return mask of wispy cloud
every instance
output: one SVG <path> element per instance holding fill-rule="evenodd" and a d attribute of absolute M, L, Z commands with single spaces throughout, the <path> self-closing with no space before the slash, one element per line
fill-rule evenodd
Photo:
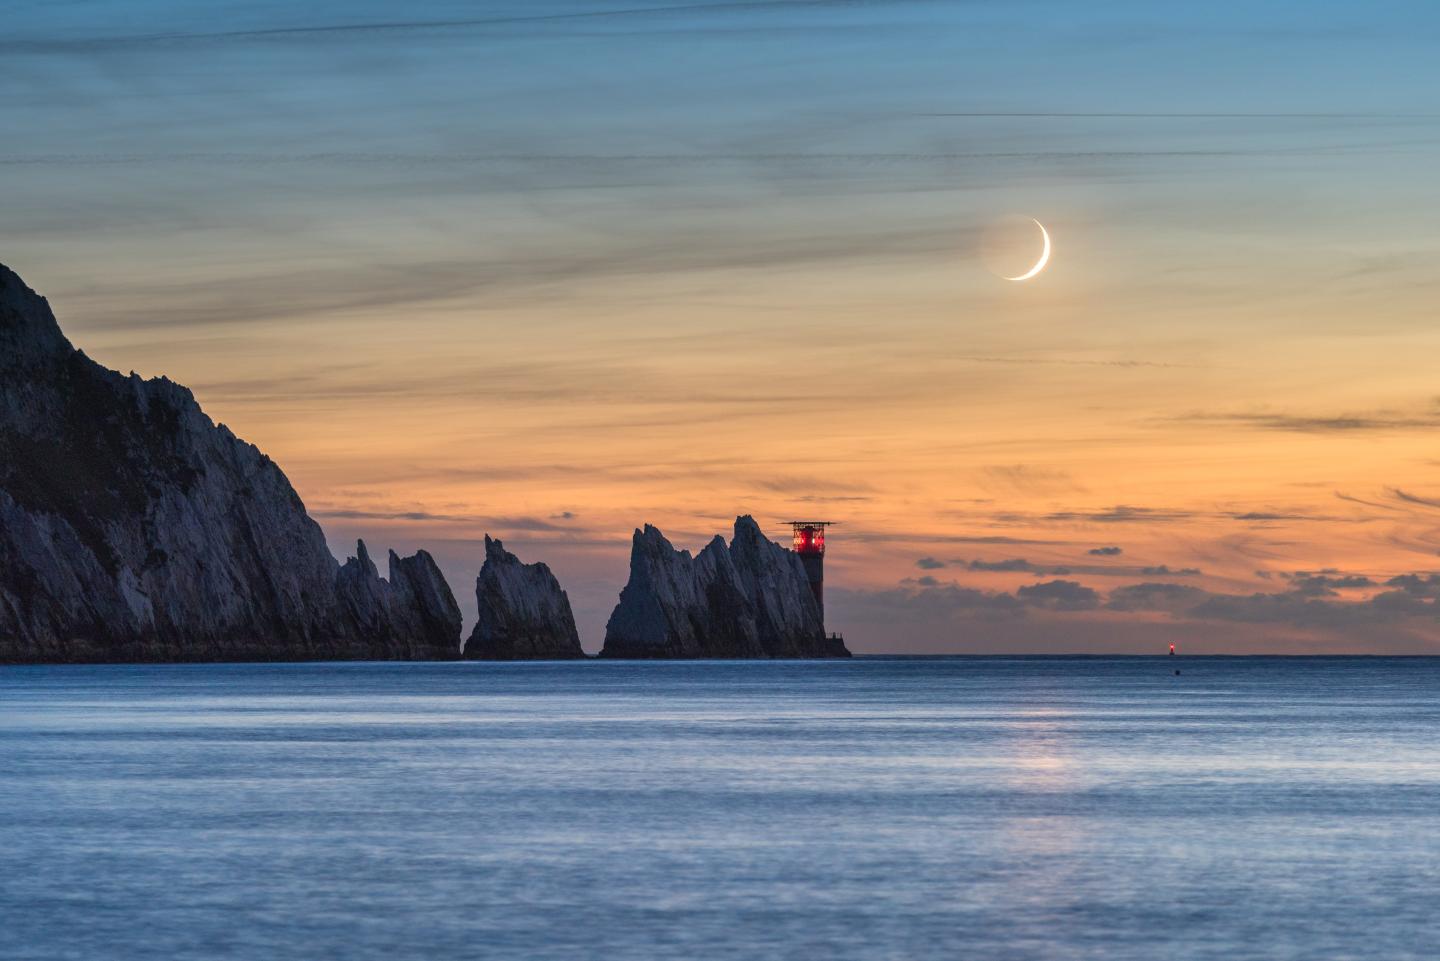
<path fill-rule="evenodd" d="M 1083 487 L 1068 471 L 1037 465 L 1021 464 L 983 466 L 977 472 L 980 485 L 988 491 L 1013 492 L 1035 495 L 1082 491 Z"/>
<path fill-rule="evenodd" d="M 1420 506 L 1440 509 L 1440 499 L 1412 494 L 1398 488 L 1391 488 L 1390 493 L 1396 498 L 1407 503 L 1414 504 Z"/>
<path fill-rule="evenodd" d="M 991 572 L 1009 572 L 1034 571 L 1036 567 L 1024 559 L 1016 558 L 996 561 L 987 561 L 978 559 L 969 561 L 968 569 L 972 571 Z"/>
<path fill-rule="evenodd" d="M 400 510 L 394 511 L 341 508 L 311 510 L 312 516 L 325 519 L 351 520 L 398 521 L 457 524 L 484 526 L 501 531 L 573 531 L 573 526 L 535 517 L 440 513 L 416 510 L 412 511 Z"/>
<path fill-rule="evenodd" d="M 1194 412 L 1170 418 L 1170 422 L 1206 425 L 1232 425 L 1259 430 L 1314 434 L 1342 434 L 1435 429 L 1440 426 L 1440 410 L 1432 405 L 1427 409 L 1409 411 L 1382 410 L 1328 415 L 1297 414 L 1284 412 Z"/>
<path fill-rule="evenodd" d="M 663 18 L 725 14 L 752 15 L 774 12 L 824 12 L 836 8 L 879 7 L 903 2 L 913 4 L 916 0 L 736 0 L 732 2 L 704 2 L 623 7 L 484 17 L 357 21 L 339 21 L 211 31 L 136 33 L 48 39 L 17 37 L 0 43 L 0 52 L 23 53 L 48 52 L 88 52 L 102 49 L 193 44 L 202 45 L 250 41 L 307 39 L 398 34 L 419 34 L 593 21 Z"/>
<path fill-rule="evenodd" d="M 1297 120 L 1362 120 L 1385 119 L 1410 120 L 1440 120 L 1440 114 L 1424 113 L 1341 112 L 1056 112 L 955 111 L 923 113 L 916 116 L 937 118 L 976 119 L 996 118 L 1003 119 L 1207 119 L 1270 120 L 1288 119 Z"/>
<path fill-rule="evenodd" d="M 1060 511 L 1044 515 L 1045 519 L 1051 521 L 1074 521 L 1107 524 L 1149 523 L 1167 523 L 1187 520 L 1196 516 L 1195 512 L 1178 509 L 1154 508 L 1125 505 L 1117 505 L 1108 509 L 1088 512 L 1078 511 Z"/>
<path fill-rule="evenodd" d="M 665 153 L 653 152 L 598 153 L 442 153 L 355 151 L 326 151 L 283 153 L 207 151 L 136 153 L 13 153 L 0 155 L 0 167 L 103 167 L 187 165 L 205 167 L 284 165 L 363 166 L 469 166 L 473 167 L 543 165 L 574 167 L 675 166 L 835 164 L 873 166 L 946 165 L 977 161 L 1055 163 L 1088 163 L 1106 161 L 1253 158 L 1334 154 L 1348 151 L 1440 146 L 1440 139 L 1381 143 L 1319 144 L 1305 147 L 1262 149 L 1129 149 L 914 151 L 786 151 Z M 1082 361 L 1069 362 L 1078 366 L 1185 366 L 1137 361 Z M 1034 363 L 1020 358 L 975 356 L 977 362 Z"/>
<path fill-rule="evenodd" d="M 961 566 L 972 572 L 999 573 L 1023 572 L 1054 576 L 1082 575 L 1096 577 L 1122 577 L 1126 578 L 1163 576 L 1186 577 L 1198 577 L 1204 573 L 1198 568 L 1192 567 L 1173 568 L 1167 565 L 1114 565 L 1062 563 L 1048 564 L 1037 564 L 1021 558 L 994 560 L 975 559 L 968 562 L 956 561 L 949 564 L 930 558 L 922 558 L 922 563 L 916 564 L 924 569 L 937 569 L 948 566 Z"/>
<path fill-rule="evenodd" d="M 658 278 L 686 273 L 764 270 L 863 261 L 871 265 L 953 249 L 964 230 L 953 226 L 878 227 L 846 236 L 783 230 L 763 238 L 713 230 L 702 242 L 681 243 L 669 233 L 672 228 L 656 222 L 644 238 L 587 250 L 578 246 L 477 256 L 473 259 L 436 259 L 380 262 L 357 257 L 340 266 L 319 265 L 301 269 L 277 262 L 267 270 L 232 270 L 178 282 L 158 283 L 152 278 L 59 294 L 94 327 L 134 329 L 178 327 L 194 330 L 210 325 L 243 324 L 331 315 L 345 317 L 358 313 L 483 297 L 482 304 L 490 310 L 521 298 L 526 305 L 567 297 L 585 285 L 608 279 Z"/>
<path fill-rule="evenodd" d="M 864 500 L 877 489 L 872 485 L 861 481 L 841 480 L 831 477 L 812 475 L 780 475 L 754 480 L 754 485 L 759 489 L 785 494 L 803 494 L 807 499 L 828 500 Z"/>
<path fill-rule="evenodd" d="M 1195 367 L 1200 365 L 1189 365 L 1129 358 L 1105 359 L 1085 359 L 1058 357 L 992 356 L 964 355 L 961 359 L 971 363 L 994 364 L 1013 366 L 1058 366 L 1081 367 L 1136 368 L 1155 368 L 1166 369 Z"/>

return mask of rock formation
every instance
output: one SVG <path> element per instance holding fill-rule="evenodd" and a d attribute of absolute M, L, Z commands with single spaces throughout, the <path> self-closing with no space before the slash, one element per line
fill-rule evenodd
<path fill-rule="evenodd" d="M 608 622 L 602 657 L 621 658 L 801 658 L 850 656 L 842 642 L 825 634 L 822 615 L 798 556 L 766 539 L 751 516 L 737 518 L 731 544 L 718 535 L 696 556 L 674 548 L 659 530 L 649 525 L 634 532 L 629 579 Z"/>
<path fill-rule="evenodd" d="M 356 557 L 340 568 L 284 474 L 269 458 L 205 416 L 189 390 L 168 380 L 124 376 L 96 364 L 65 340 L 46 302 L 0 265 L 0 662 L 264 660 L 458 658 L 461 612 L 429 554 L 390 558 L 389 581 L 381 580 L 362 543 Z"/>
<path fill-rule="evenodd" d="M 350 636 L 368 639 L 371 644 L 379 644 L 387 653 L 380 657 L 414 660 L 458 659 L 462 614 L 449 587 L 430 554 L 424 550 L 404 559 L 391 550 L 388 557 L 388 580 L 381 579 L 363 541 L 357 541 L 357 554 L 339 568 L 335 583 L 340 622 Z"/>
<path fill-rule="evenodd" d="M 551 660 L 584 658 L 568 597 L 545 563 L 526 564 L 504 549 L 502 541 L 485 538 L 485 559 L 476 582 L 478 610 L 477 622 L 464 648 L 464 657 L 468 659 L 503 660 Z"/>

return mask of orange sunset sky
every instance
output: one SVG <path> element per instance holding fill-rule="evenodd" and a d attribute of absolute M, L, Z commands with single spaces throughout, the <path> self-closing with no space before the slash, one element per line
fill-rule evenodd
<path fill-rule="evenodd" d="M 1335 3 L 1250 5 L 1221 32 L 1189 12 L 1118 3 L 1098 11 L 1047 3 L 1047 18 L 994 4 L 708 4 L 606 15 L 579 3 L 565 15 L 468 21 L 369 24 L 365 3 L 207 9 L 156 2 L 146 24 L 28 8 L 0 49 L 8 84 L 0 149 L 0 257 L 49 299 L 69 337 L 101 363 L 190 385 L 207 412 L 274 457 L 344 558 L 362 535 L 373 549 L 430 549 L 469 608 L 485 532 L 558 572 L 592 652 L 625 577 L 631 529 L 647 521 L 692 551 L 747 512 L 778 539 L 792 516 L 836 520 L 827 561 L 827 618 L 857 652 L 1113 651 L 1322 652 L 1440 652 L 1440 396 L 1435 163 L 1440 126 L 1424 94 L 1440 76 L 1426 45 L 1436 25 Z M 992 268 L 1033 259 L 1039 241 L 1014 226 L 1037 217 L 1054 236 L 1054 259 L 1034 281 L 1009 284 Z"/>

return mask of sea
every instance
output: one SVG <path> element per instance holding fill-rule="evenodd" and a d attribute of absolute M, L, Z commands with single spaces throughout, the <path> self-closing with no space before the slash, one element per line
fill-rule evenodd
<path fill-rule="evenodd" d="M 0 959 L 7 961 L 382 959 L 522 961 L 760 959 L 1197 961 L 1437 958 L 1440 944 L 1440 660 L 1361 658 L 877 658 L 808 662 L 355 663 L 0 668 Z"/>

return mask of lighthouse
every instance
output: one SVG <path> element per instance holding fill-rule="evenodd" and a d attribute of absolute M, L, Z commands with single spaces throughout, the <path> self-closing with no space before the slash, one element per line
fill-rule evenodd
<path fill-rule="evenodd" d="M 823 563 L 825 551 L 825 530 L 834 522 L 820 521 L 790 521 L 793 531 L 793 550 L 801 559 L 812 591 L 821 612 L 823 621 L 824 608 L 823 587 Z"/>

